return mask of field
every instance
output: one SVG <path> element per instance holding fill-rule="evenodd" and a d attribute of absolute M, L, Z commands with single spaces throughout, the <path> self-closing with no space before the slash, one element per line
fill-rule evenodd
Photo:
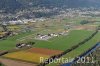
<path fill-rule="evenodd" d="M 47 40 L 41 40 L 35 39 L 35 37 L 37 34 L 41 34 L 58 33 L 64 31 L 68 28 L 67 26 L 66 28 L 66 24 L 70 23 L 72 26 L 69 27 L 77 26 L 79 28 L 81 26 L 82 26 L 83 29 L 85 26 L 89 26 L 88 27 L 92 25 L 91 23 L 86 25 L 81 25 L 80 25 L 80 21 L 84 20 L 85 19 L 88 20 L 88 18 L 87 18 L 75 17 L 77 18 L 69 19 L 64 18 L 61 23 L 60 19 L 54 19 L 43 22 L 38 22 L 34 25 L 35 24 L 29 26 L 31 26 L 35 25 L 33 26 L 36 28 L 32 29 L 37 31 L 27 32 L 23 32 L 17 35 L 10 37 L 9 37 L 5 40 L 0 40 L 0 51 L 11 50 L 15 48 L 16 48 L 16 43 L 32 41 L 36 43 L 31 47 L 33 48 L 21 50 L 16 52 L 12 52 L 7 54 L 1 57 L 3 58 L 12 62 L 13 62 L 12 60 L 16 61 L 18 64 L 18 61 L 23 62 L 31 63 L 35 64 L 39 64 L 40 62 L 40 57 L 49 58 L 54 55 L 55 55 L 59 54 L 75 45 L 80 42 L 82 41 L 91 35 L 94 31 L 95 30 L 90 30 L 86 29 L 88 30 L 82 29 L 76 30 L 76 27 L 75 29 L 71 28 L 70 28 L 68 33 L 67 35 L 63 35 L 51 38 Z M 94 45 L 99 41 L 100 41 L 100 31 L 96 36 L 89 41 L 83 45 L 74 50 L 63 56 L 63 58 L 67 58 L 70 57 L 74 58 L 76 57 L 90 48 Z M 22 27 L 20 28 L 27 26 L 25 25 L 21 25 L 21 26 L 15 27 L 14 26 L 10 27 L 9 28 L 13 30 L 13 31 L 18 29 L 18 31 L 20 27 Z M 58 66 L 56 65 L 61 64 L 63 63 L 59 63 L 55 64 L 50 64 L 46 66 Z M 94 23 L 96 24 L 93 24 L 93 26 L 98 25 L 98 23 Z M 99 20 L 99 18 L 96 18 L 96 20 Z"/>
<path fill-rule="evenodd" d="M 66 48 L 71 48 L 69 47 L 79 42 L 80 41 L 81 41 L 90 35 L 93 31 L 79 30 L 74 30 L 73 32 L 72 30 L 68 36 L 62 36 L 53 38 L 48 41 L 44 41 L 40 40 L 41 41 L 33 39 L 32 41 L 35 41 L 36 43 L 34 46 L 34 47 L 41 48 L 53 49 L 58 50 L 66 50 Z M 31 34 L 34 34 L 35 32 L 34 33 L 32 32 L 28 33 L 24 33 L 11 37 L 9 37 L 5 40 L 0 41 L 0 50 L 7 50 L 15 48 L 15 44 L 17 43 L 17 39 L 19 39 L 23 37 L 27 36 Z M 27 40 L 25 37 L 26 40 L 24 41 L 28 41 Z M 56 47 L 57 44 L 58 47 Z M 74 41 L 71 41 L 72 40 Z M 61 48 L 58 48 L 59 47 Z"/>
<path fill-rule="evenodd" d="M 28 32 L 21 32 L 17 35 L 12 36 L 7 38 L 8 39 L 2 40 L 0 40 L 0 50 L 10 50 L 16 47 L 16 43 L 21 42 L 19 40 L 23 39 L 26 38 L 27 36 L 31 37 L 30 36 L 38 32 L 38 30 L 34 31 Z M 26 43 L 28 41 L 27 39 Z M 40 30 L 39 29 L 39 31 L 40 31 Z M 29 40 L 30 40 L 30 39 L 29 38 Z M 23 38 L 23 37 L 24 37 L 24 38 Z"/>
<path fill-rule="evenodd" d="M 17 39 L 18 39 L 25 36 L 32 34 L 31 32 L 29 33 L 22 33 L 18 35 L 12 36 L 14 37 L 9 37 L 5 40 L 0 40 L 0 50 L 9 50 L 15 48 L 16 42 L 17 44 Z"/>
<path fill-rule="evenodd" d="M 12 59 L 19 60 L 23 61 L 36 63 L 40 63 L 40 57 L 47 58 L 51 57 L 50 56 L 42 54 L 29 52 L 24 51 L 20 51 L 18 52 L 10 53 L 6 55 L 4 55 L 4 57 Z"/>
<path fill-rule="evenodd" d="M 87 37 L 93 33 L 93 31 L 79 30 L 73 30 L 75 31 L 71 31 L 69 35 L 65 36 L 56 37 L 51 39 L 48 41 L 37 41 L 35 45 L 33 46 L 39 48 L 44 48 L 56 50 L 60 50 L 63 51 L 69 48 L 74 45 L 83 40 Z"/>
<path fill-rule="evenodd" d="M 30 62 L 35 63 L 37 63 L 35 64 L 40 63 L 40 59 L 41 57 L 46 58 L 48 58 L 54 55 L 59 54 L 63 51 L 53 50 L 46 49 L 40 48 L 30 48 L 32 49 L 21 51 L 15 52 L 4 55 L 3 57 L 11 59 L 15 59 L 16 60 Z"/>
<path fill-rule="evenodd" d="M 88 50 L 88 49 L 92 47 L 99 41 L 100 41 L 100 30 L 99 33 L 93 38 L 89 41 L 87 42 L 83 45 L 72 51 L 62 57 L 63 58 L 74 58 L 81 54 L 82 53 L 83 53 Z M 53 63 L 46 66 L 56 66 L 60 64 L 62 64 L 62 62 L 60 63 Z"/>
<path fill-rule="evenodd" d="M 38 40 L 32 40 L 36 42 L 36 43 L 33 47 L 33 48 L 26 50 L 15 52 L 4 55 L 3 57 L 10 59 L 12 59 L 22 61 L 35 63 L 37 63 L 35 64 L 40 63 L 40 57 L 48 58 L 54 55 L 60 54 L 60 53 L 74 45 L 83 40 L 87 37 L 91 35 L 94 31 L 80 30 L 75 30 L 71 31 L 69 35 L 56 37 L 54 38 L 49 39 L 48 41 Z M 78 54 L 73 54 L 76 55 Z"/>
<path fill-rule="evenodd" d="M 56 50 L 52 50 L 43 48 L 32 48 L 26 51 L 29 51 L 27 52 L 38 53 L 51 56 L 59 54 L 63 52 L 63 51 Z"/>
<path fill-rule="evenodd" d="M 10 59 L 0 58 L 0 62 L 1 62 L 5 65 L 1 65 L 4 66 L 6 65 L 7 66 L 36 66 L 36 64 L 25 62 L 13 60 Z"/>

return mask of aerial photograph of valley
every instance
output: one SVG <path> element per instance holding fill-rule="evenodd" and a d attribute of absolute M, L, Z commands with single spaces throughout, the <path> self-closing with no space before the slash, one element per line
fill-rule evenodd
<path fill-rule="evenodd" d="M 0 66 L 100 66 L 100 0 L 0 0 Z"/>

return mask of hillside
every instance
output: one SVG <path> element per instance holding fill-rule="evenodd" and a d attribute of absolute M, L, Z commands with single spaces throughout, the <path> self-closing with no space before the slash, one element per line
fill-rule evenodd
<path fill-rule="evenodd" d="M 42 7 L 48 7 L 46 8 L 53 7 L 63 7 L 72 8 L 85 7 L 100 7 L 100 0 L 0 0 L 0 10 L 3 9 L 9 11 L 13 11 L 13 10 L 26 8 L 33 7 L 41 6 Z"/>
<path fill-rule="evenodd" d="M 0 0 L 0 10 L 4 9 L 2 10 L 12 11 L 17 9 L 23 6 L 18 2 L 15 0 Z"/>
<path fill-rule="evenodd" d="M 53 7 L 57 6 L 60 7 L 64 6 L 69 7 L 76 7 L 74 8 L 81 7 L 99 7 L 100 6 L 99 3 L 100 5 L 100 0 L 16 0 L 19 2 L 23 4 L 25 4 L 33 6 L 46 6 L 44 7 L 55 6 Z"/>

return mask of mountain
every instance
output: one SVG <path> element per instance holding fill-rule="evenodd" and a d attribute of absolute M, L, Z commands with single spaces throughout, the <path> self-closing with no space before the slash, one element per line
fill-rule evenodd
<path fill-rule="evenodd" d="M 0 0 L 0 10 L 3 10 L 1 9 L 9 11 L 13 11 L 21 7 L 22 7 L 22 3 L 21 5 L 17 0 Z"/>
<path fill-rule="evenodd" d="M 44 7 L 63 7 L 64 6 L 68 8 L 72 8 L 85 7 L 100 7 L 100 0 L 0 0 L 0 10 L 3 9 L 7 10 L 8 11 L 13 11 L 17 9 L 27 8 L 31 7 L 35 7 L 39 6 Z"/>
<path fill-rule="evenodd" d="M 76 7 L 74 8 L 81 7 L 100 7 L 100 0 L 16 0 L 19 2 L 23 4 L 25 4 L 33 6 L 43 6 L 48 7 L 52 6 L 56 7 L 60 7 L 64 6 L 72 8 L 73 6 L 73 8 Z"/>

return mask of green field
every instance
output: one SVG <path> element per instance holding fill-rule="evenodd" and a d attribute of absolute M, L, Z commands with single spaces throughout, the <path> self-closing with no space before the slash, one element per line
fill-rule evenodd
<path fill-rule="evenodd" d="M 45 48 L 57 50 L 65 50 L 69 48 L 74 45 L 75 45 L 79 42 L 83 40 L 92 34 L 94 31 L 78 30 L 75 30 L 71 31 L 69 35 L 57 37 L 51 39 L 47 41 L 43 41 L 41 40 L 42 41 L 35 40 L 36 42 L 37 43 L 33 46 L 36 47 L 41 48 Z"/>
<path fill-rule="evenodd" d="M 20 34 L 15 36 L 9 37 L 5 40 L 0 40 L 0 50 L 9 50 L 15 48 L 15 44 L 18 42 L 16 40 L 22 37 L 32 34 L 32 32 L 28 32 L 30 33 L 20 33 Z"/>
<path fill-rule="evenodd" d="M 81 41 L 82 41 L 93 33 L 95 31 L 80 30 L 72 30 L 74 31 L 70 31 L 69 35 L 56 37 L 54 38 L 49 39 L 48 41 L 38 40 L 33 39 L 34 43 L 35 41 L 36 43 L 33 47 L 41 48 L 45 48 L 57 50 L 62 50 L 63 51 L 67 49 L 73 47 L 71 46 L 75 45 Z M 96 36 L 95 36 L 89 41 L 83 45 L 74 50 L 63 56 L 63 58 L 70 58 L 68 57 L 75 58 L 76 57 L 82 53 L 86 51 L 94 45 L 99 41 L 100 41 L 100 31 L 99 34 L 98 32 Z M 15 45 L 17 41 L 16 40 L 29 35 L 30 35 L 35 33 L 23 33 L 12 37 L 8 37 L 7 40 L 4 40 L 0 41 L 0 50 L 8 50 L 16 47 L 15 46 Z M 46 65 L 48 66 L 56 66 L 59 64 L 57 63 L 53 63 L 51 64 Z M 62 64 L 61 62 L 60 64 Z"/>
<path fill-rule="evenodd" d="M 74 58 L 88 50 L 89 48 L 93 47 L 96 43 L 100 41 L 100 32 L 98 33 L 90 40 L 83 45 L 74 50 L 63 56 L 63 58 L 70 58 L 68 57 L 73 58 Z M 59 64 L 55 63 L 53 63 L 48 65 L 46 66 L 57 66 Z M 60 64 L 62 64 L 61 62 Z"/>
<path fill-rule="evenodd" d="M 86 38 L 93 33 L 93 31 L 79 30 L 73 30 L 75 31 L 71 31 L 69 35 L 65 36 L 56 37 L 49 40 L 48 41 L 36 40 L 33 39 L 34 43 L 35 42 L 37 43 L 32 47 L 45 48 L 59 50 L 65 50 L 76 44 Z M 15 44 L 18 42 L 16 40 L 31 34 L 34 34 L 32 33 L 24 33 L 11 37 L 9 37 L 5 40 L 0 41 L 0 50 L 8 50 L 14 48 L 15 48 Z"/>
<path fill-rule="evenodd" d="M 55 37 L 50 39 L 46 41 L 41 40 L 37 40 L 33 39 L 32 41 L 36 42 L 36 44 L 32 47 L 41 48 L 46 48 L 56 50 L 62 50 L 63 51 L 69 48 L 70 48 L 75 45 L 81 41 L 82 41 L 93 33 L 95 31 L 81 30 L 72 30 L 68 35 L 64 36 Z M 100 32 L 89 41 L 83 45 L 74 50 L 63 56 L 65 58 L 72 57 L 72 58 L 76 57 L 93 46 L 94 45 L 100 40 Z M 35 33 L 31 32 L 33 33 L 22 33 L 18 35 L 11 37 L 9 37 L 5 40 L 0 41 L 0 50 L 11 50 L 9 49 L 15 48 L 15 45 L 17 41 L 16 40 L 29 35 L 34 34 L 36 33 L 34 32 Z M 59 64 L 53 64 L 55 63 L 47 65 L 48 66 L 56 66 Z M 60 64 L 62 64 L 61 62 Z"/>
<path fill-rule="evenodd" d="M 98 34 L 89 41 L 84 44 L 71 52 L 63 57 L 73 57 L 73 58 L 81 54 L 82 53 L 83 53 L 89 49 L 89 48 L 93 47 L 96 43 L 100 41 L 100 31 Z"/>

